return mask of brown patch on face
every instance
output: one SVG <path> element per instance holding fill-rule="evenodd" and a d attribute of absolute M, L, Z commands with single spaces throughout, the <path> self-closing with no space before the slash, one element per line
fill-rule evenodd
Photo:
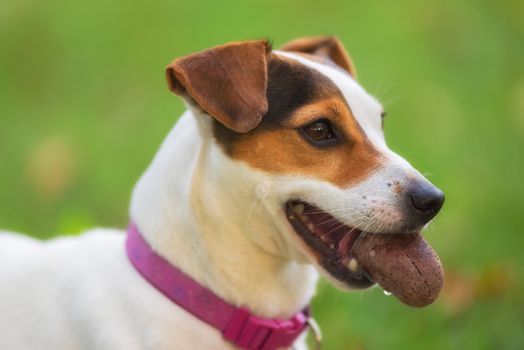
<path fill-rule="evenodd" d="M 278 129 L 289 118 L 290 118 L 295 110 L 308 104 L 340 94 L 338 88 L 326 77 L 320 73 L 301 64 L 291 59 L 273 54 L 269 57 L 267 69 L 268 77 L 266 95 L 268 103 L 268 109 L 262 118 L 261 125 L 256 129 Z M 233 146 L 241 136 L 240 134 L 215 121 L 214 122 L 214 136 L 222 147 L 229 153 Z"/>
<path fill-rule="evenodd" d="M 342 187 L 363 180 L 378 164 L 379 156 L 360 129 L 356 122 L 350 114 L 349 110 L 341 100 L 336 97 L 305 106 L 294 113 L 281 128 L 274 130 L 261 130 L 250 136 L 243 137 L 238 141 L 231 154 L 233 158 L 245 161 L 255 168 L 274 173 L 283 174 L 298 174 L 321 179 Z M 339 144 L 325 148 L 318 148 L 308 143 L 299 133 L 297 129 L 317 119 L 319 116 L 330 120 L 332 124 L 343 138 Z"/>
<path fill-rule="evenodd" d="M 380 161 L 380 154 L 375 150 L 358 124 L 341 93 L 334 83 L 319 72 L 291 59 L 272 55 L 268 65 L 268 111 L 257 128 L 247 133 L 238 133 L 228 129 L 218 122 L 214 122 L 214 136 L 231 158 L 244 161 L 253 167 L 267 172 L 279 174 L 296 174 L 328 181 L 340 187 L 363 180 L 377 167 Z M 318 119 L 328 119 L 340 140 L 335 145 L 319 148 L 309 143 L 298 130 Z"/>
<path fill-rule="evenodd" d="M 393 184 L 393 189 L 394 193 L 399 194 L 403 193 L 404 191 L 404 189 L 398 181 L 395 181 Z"/>

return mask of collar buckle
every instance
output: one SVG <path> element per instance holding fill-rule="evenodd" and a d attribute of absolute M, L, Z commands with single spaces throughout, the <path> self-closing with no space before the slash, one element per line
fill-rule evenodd
<path fill-rule="evenodd" d="M 233 315 L 229 323 L 223 332 L 223 337 L 244 349 L 255 350 L 273 350 L 281 348 L 290 347 L 297 338 L 308 326 L 309 313 L 307 310 L 297 313 L 290 320 L 270 319 L 259 318 L 253 315 L 245 308 L 238 308 Z"/>

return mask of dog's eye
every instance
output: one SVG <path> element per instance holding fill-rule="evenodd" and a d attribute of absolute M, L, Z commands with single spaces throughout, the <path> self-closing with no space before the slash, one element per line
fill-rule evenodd
<path fill-rule="evenodd" d="M 334 141 L 336 141 L 336 136 L 329 121 L 322 119 L 309 124 L 301 129 L 301 133 L 305 136 L 306 140 L 316 146 L 324 146 L 330 144 Z"/>

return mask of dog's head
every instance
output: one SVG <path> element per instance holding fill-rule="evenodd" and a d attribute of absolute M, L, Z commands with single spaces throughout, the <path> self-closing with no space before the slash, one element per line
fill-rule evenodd
<path fill-rule="evenodd" d="M 442 269 L 437 257 L 418 232 L 439 212 L 444 200 L 443 193 L 429 182 L 405 160 L 390 150 L 385 143 L 383 131 L 384 110 L 378 101 L 366 93 L 356 80 L 355 68 L 342 44 L 335 37 L 300 38 L 287 44 L 279 51 L 272 51 L 266 41 L 250 41 L 227 44 L 175 60 L 166 70 L 170 89 L 185 98 L 196 112 L 209 120 L 209 137 L 229 165 L 220 165 L 210 171 L 229 178 L 229 188 L 224 191 L 237 199 L 237 207 L 229 209 L 243 212 L 246 217 L 257 216 L 269 230 L 258 230 L 253 240 L 262 245 L 273 253 L 311 262 L 331 281 L 342 288 L 365 288 L 377 282 L 409 305 L 420 306 L 433 302 L 442 286 Z M 262 204 L 254 215 L 252 202 L 254 198 Z"/>

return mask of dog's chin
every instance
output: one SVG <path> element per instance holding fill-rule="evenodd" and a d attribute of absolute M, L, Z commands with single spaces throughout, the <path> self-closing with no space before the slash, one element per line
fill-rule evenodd
<path fill-rule="evenodd" d="M 364 289 L 373 286 L 375 283 L 353 254 L 352 249 L 362 235 L 362 231 L 343 224 L 331 215 L 312 205 L 302 201 L 288 201 L 284 209 L 288 220 L 295 232 L 306 245 L 306 254 L 319 269 L 321 273 L 337 287 L 344 290 Z"/>

